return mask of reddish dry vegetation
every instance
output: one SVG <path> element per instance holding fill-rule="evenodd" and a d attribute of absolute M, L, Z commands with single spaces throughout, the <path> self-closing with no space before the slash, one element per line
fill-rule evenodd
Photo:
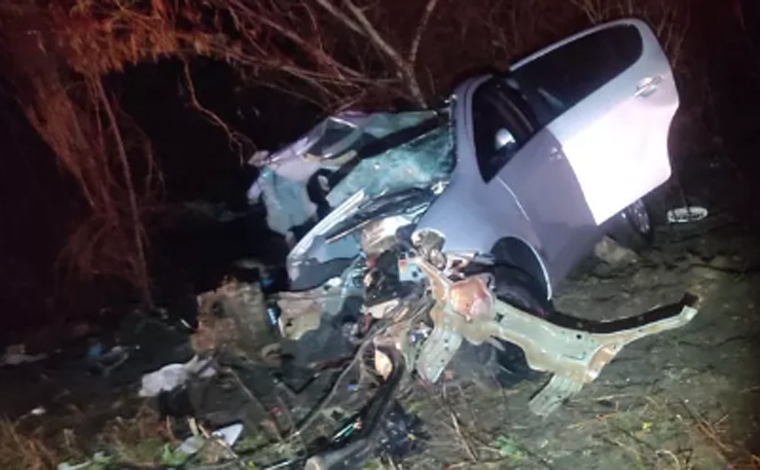
<path fill-rule="evenodd" d="M 189 63 L 200 56 L 230 63 L 243 84 L 275 87 L 317 104 L 326 112 L 347 107 L 388 108 L 400 98 L 422 107 L 448 92 L 456 77 L 478 66 L 505 67 L 512 59 L 591 24 L 622 17 L 641 17 L 651 22 L 678 71 L 688 71 L 688 53 L 684 53 L 691 17 L 689 0 L 477 0 L 462 2 L 451 0 L 420 0 L 369 2 L 355 0 L 11 0 L 0 5 L 0 39 L 3 43 L 2 65 L 30 122 L 79 184 L 88 208 L 65 249 L 67 265 L 86 278 L 104 276 L 128 281 L 150 302 L 149 249 L 144 220 L 160 200 L 161 178 L 144 133 L 120 110 L 117 98 L 109 91 L 102 78 L 113 73 L 123 73 L 127 65 L 170 58 L 186 62 L 185 80 L 191 104 L 211 122 L 227 131 L 231 149 L 243 156 L 249 155 L 252 143 L 199 102 L 193 89 Z"/>

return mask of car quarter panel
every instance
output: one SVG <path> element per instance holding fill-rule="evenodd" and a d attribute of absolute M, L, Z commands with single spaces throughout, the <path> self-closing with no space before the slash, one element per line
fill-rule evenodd
<path fill-rule="evenodd" d="M 558 141 L 548 130 L 544 129 L 534 136 L 509 162 L 496 177 L 496 181 L 509 191 L 520 206 L 539 242 L 539 254 L 544 262 L 551 284 L 563 278 L 579 259 L 587 254 L 601 235 L 600 229 L 596 224 L 574 172 Z M 498 208 L 494 206 L 494 214 L 498 214 Z"/>

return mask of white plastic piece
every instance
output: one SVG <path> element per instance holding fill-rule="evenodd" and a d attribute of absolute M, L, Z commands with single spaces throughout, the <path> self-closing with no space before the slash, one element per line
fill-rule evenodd
<path fill-rule="evenodd" d="M 201 435 L 195 436 L 195 435 L 189 437 L 183 441 L 177 449 L 177 451 L 189 456 L 196 454 L 203 446 L 205 440 Z"/>
<path fill-rule="evenodd" d="M 224 427 L 212 432 L 212 436 L 222 439 L 228 446 L 232 447 L 238 439 L 242 433 L 243 429 L 243 425 L 239 423 Z"/>
<path fill-rule="evenodd" d="M 6 348 L 6 352 L 0 358 L 0 367 L 8 365 L 11 366 L 17 366 L 26 363 L 32 363 L 47 359 L 47 354 L 30 355 L 26 353 L 26 348 L 25 344 L 17 344 L 15 345 L 11 345 Z"/>
<path fill-rule="evenodd" d="M 227 446 L 232 447 L 238 439 L 242 433 L 243 428 L 242 424 L 237 423 L 214 431 L 211 435 L 223 441 Z M 203 447 L 205 440 L 201 435 L 195 436 L 187 437 L 177 449 L 178 451 L 190 456 L 198 452 Z"/>
<path fill-rule="evenodd" d="M 146 374 L 142 377 L 142 386 L 139 392 L 139 397 L 154 397 L 158 395 L 163 391 L 170 391 L 182 386 L 191 376 L 196 375 L 202 378 L 207 378 L 212 377 L 217 371 L 211 367 L 207 367 L 211 359 L 201 360 L 198 356 L 194 356 L 191 360 L 184 364 L 170 364 L 152 373 Z"/>

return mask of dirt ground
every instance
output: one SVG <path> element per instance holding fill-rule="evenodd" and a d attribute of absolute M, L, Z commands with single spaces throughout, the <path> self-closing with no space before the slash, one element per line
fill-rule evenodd
<path fill-rule="evenodd" d="M 510 389 L 490 389 L 454 378 L 440 385 L 416 388 L 403 400 L 406 408 L 420 416 L 427 438 L 416 453 L 399 464 L 403 469 L 548 469 L 669 470 L 760 469 L 760 367 L 755 360 L 756 348 L 760 348 L 760 249 L 746 227 L 727 216 L 714 215 L 702 222 L 678 227 L 661 227 L 654 247 L 641 252 L 636 262 L 615 266 L 589 260 L 555 297 L 556 308 L 565 313 L 602 321 L 634 315 L 661 304 L 675 302 L 687 291 L 701 296 L 699 315 L 684 328 L 645 338 L 626 347 L 602 372 L 599 378 L 547 418 L 540 418 L 527 411 L 527 402 L 549 377 L 541 374 Z M 65 367 L 52 365 L 0 370 L 0 413 L 53 440 L 76 438 L 86 448 L 90 444 L 121 439 L 113 436 L 115 415 L 116 429 L 123 420 L 132 420 L 141 406 L 134 393 L 141 373 L 159 367 L 172 349 L 164 344 L 166 351 L 143 351 L 141 361 L 132 361 L 130 370 L 108 379 L 67 372 Z M 162 438 L 162 431 L 148 415 L 137 430 L 136 440 Z M 21 415 L 39 404 L 46 406 L 48 413 L 41 417 Z M 88 455 L 72 449 L 66 456 Z M 44 465 L 17 468 L 48 468 Z M 177 337 L 175 345 L 185 341 Z"/>
<path fill-rule="evenodd" d="M 511 390 L 496 391 L 455 383 L 415 392 L 406 404 L 419 412 L 431 437 L 421 453 L 403 464 L 406 469 L 454 468 L 675 470 L 760 469 L 760 369 L 756 357 L 760 332 L 758 268 L 760 264 L 759 251 L 753 238 L 742 233 L 744 228 L 727 218 L 715 217 L 708 222 L 675 228 L 666 227 L 658 233 L 658 243 L 634 264 L 614 269 L 600 263 L 576 277 L 560 292 L 555 301 L 558 310 L 583 317 L 606 320 L 634 315 L 659 304 L 677 301 L 686 290 L 702 297 L 699 315 L 684 328 L 645 338 L 626 347 L 602 372 L 600 377 L 548 418 L 538 418 L 526 409 L 527 402 L 548 378 L 544 376 L 524 382 Z"/>

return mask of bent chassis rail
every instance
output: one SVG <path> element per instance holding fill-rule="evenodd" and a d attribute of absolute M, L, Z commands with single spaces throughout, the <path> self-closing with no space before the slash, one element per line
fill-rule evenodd
<path fill-rule="evenodd" d="M 551 380 L 531 401 L 529 407 L 536 414 L 547 415 L 557 408 L 563 401 L 579 391 L 583 385 L 596 379 L 601 371 L 627 344 L 644 337 L 683 326 L 691 321 L 697 314 L 695 297 L 687 295 L 681 303 L 665 307 L 628 319 L 606 323 L 577 322 L 580 329 L 573 326 L 563 326 L 527 313 L 495 298 L 488 287 L 486 276 L 473 276 L 460 281 L 451 281 L 432 264 L 421 258 L 406 259 L 407 266 L 416 265 L 429 281 L 432 296 L 436 302 L 430 313 L 434 328 L 419 354 L 415 367 L 420 375 L 427 380 L 436 381 L 464 339 L 474 344 L 493 342 L 494 338 L 514 343 L 524 351 L 529 366 L 535 370 L 554 373 Z"/>

